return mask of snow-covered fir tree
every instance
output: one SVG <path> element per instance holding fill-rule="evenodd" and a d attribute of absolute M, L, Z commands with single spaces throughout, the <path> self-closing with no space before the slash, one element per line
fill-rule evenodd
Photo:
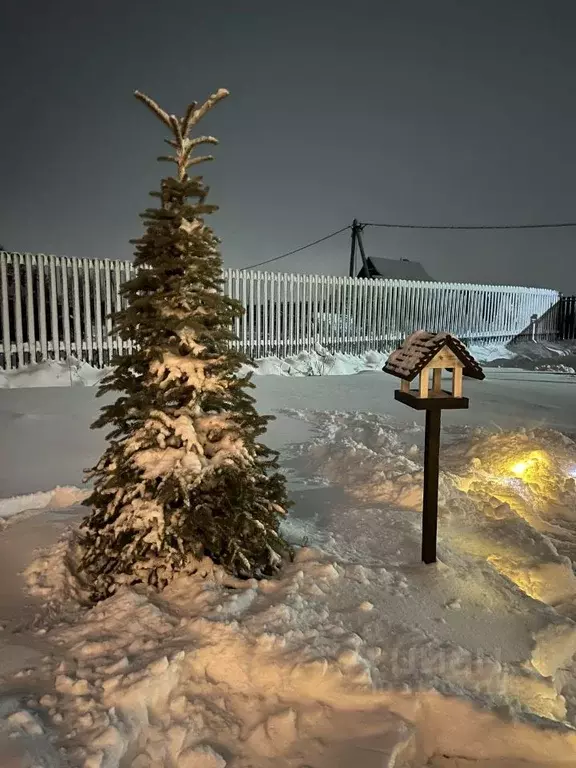
<path fill-rule="evenodd" d="M 271 417 L 258 415 L 248 390 L 255 385 L 239 370 L 248 359 L 233 347 L 232 322 L 244 312 L 241 304 L 222 294 L 223 274 L 217 239 L 203 218 L 218 208 L 206 202 L 208 190 L 200 176 L 189 176 L 190 168 L 213 157 L 193 154 L 200 145 L 218 143 L 212 136 L 189 137 L 192 130 L 214 105 L 229 94 L 222 88 L 202 105 L 191 104 L 181 119 L 169 114 L 143 93 L 134 94 L 155 113 L 170 131 L 173 154 L 158 159 L 175 163 L 175 175 L 162 180 L 160 192 L 153 192 L 160 205 L 141 214 L 146 226 L 144 235 L 135 242 L 136 277 L 122 286 L 128 307 L 114 316 L 114 328 L 123 339 L 134 341 L 134 351 L 116 359 L 113 371 L 103 379 L 98 395 L 113 391 L 123 392 L 114 403 L 104 407 L 93 428 L 111 427 L 104 455 L 86 477 L 94 481 L 93 491 L 85 503 L 92 509 L 81 528 L 81 567 L 97 600 L 108 596 L 122 584 L 146 583 L 162 589 L 175 574 L 207 556 L 237 577 L 262 577 L 276 573 L 289 549 L 279 534 L 279 524 L 288 507 L 284 476 L 278 473 L 277 454 L 258 441 Z"/>

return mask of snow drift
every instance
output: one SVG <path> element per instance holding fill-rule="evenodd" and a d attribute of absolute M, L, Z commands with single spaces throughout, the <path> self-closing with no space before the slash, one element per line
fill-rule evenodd
<path fill-rule="evenodd" d="M 348 375 L 371 370 L 381 370 L 390 352 L 369 351 L 361 355 L 338 353 L 332 354 L 318 345 L 314 350 L 283 359 L 272 357 L 256 360 L 253 367 L 245 367 L 245 371 L 251 370 L 257 375 L 311 376 L 328 375 Z M 110 369 L 106 368 L 98 369 L 85 362 L 70 357 L 67 361 L 57 361 L 51 360 L 8 371 L 0 371 L 0 388 L 71 386 L 96 386 Z M 496 359 L 501 360 L 511 359 L 515 356 L 503 345 L 477 345 L 469 347 L 471 352 L 479 361 L 488 362 Z"/>
<path fill-rule="evenodd" d="M 110 369 L 99 369 L 92 366 L 88 363 L 73 358 L 63 361 L 50 360 L 32 364 L 20 368 L 7 371 L 0 371 L 0 388 L 53 387 L 86 386 L 96 386 Z"/>
<path fill-rule="evenodd" d="M 53 490 L 45 492 L 41 492 L 0 499 L 0 524 L 16 516 L 20 520 L 25 513 L 38 513 L 48 509 L 65 508 L 80 503 L 87 495 L 88 491 L 74 487 L 58 487 Z"/>
<path fill-rule="evenodd" d="M 366 371 L 381 370 L 391 351 L 369 351 L 359 355 L 340 353 L 331 353 L 317 344 L 314 350 L 283 358 L 273 356 L 256 360 L 254 365 L 244 367 L 245 372 L 252 371 L 256 375 L 306 376 L 339 375 L 350 375 Z M 499 344 L 472 344 L 467 347 L 477 360 L 485 365 L 564 373 L 576 373 L 576 355 L 573 345 L 568 343 L 538 342 L 522 342 L 509 345 Z M 89 363 L 72 358 L 66 361 L 45 361 L 9 371 L 0 371 L 0 388 L 71 386 L 96 386 L 110 369 L 93 367 Z"/>
<path fill-rule="evenodd" d="M 38 625 L 54 651 L 44 659 L 42 696 L 11 714 L 13 727 L 27 730 L 38 717 L 54 743 L 64 743 L 74 765 L 141 768 L 236 765 L 244 768 L 366 766 L 461 768 L 522 768 L 576 764 L 576 669 L 572 660 L 576 647 L 576 584 L 573 573 L 576 551 L 575 443 L 552 430 L 498 432 L 460 427 L 445 430 L 440 494 L 439 563 L 424 567 L 419 561 L 422 456 L 420 426 L 397 426 L 389 417 L 366 414 L 300 412 L 313 431 L 313 440 L 294 448 L 288 467 L 303 482 L 285 532 L 297 546 L 305 544 L 279 580 L 232 582 L 207 562 L 194 577 L 179 577 L 159 596 L 140 588 L 124 590 L 95 607 L 86 606 L 83 585 L 77 574 L 74 533 L 36 559 L 25 572 L 30 593 L 49 608 Z"/>

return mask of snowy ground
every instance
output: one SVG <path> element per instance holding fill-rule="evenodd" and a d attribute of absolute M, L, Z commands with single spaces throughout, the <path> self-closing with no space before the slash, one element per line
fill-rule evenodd
<path fill-rule="evenodd" d="M 0 433 L 3 437 L 2 458 L 0 465 L 0 498 L 50 490 L 58 486 L 74 486 L 80 483 L 83 469 L 93 464 L 104 447 L 104 433 L 89 430 L 102 402 L 95 397 L 95 389 L 80 386 L 47 389 L 25 388 L 0 390 Z M 389 415 L 402 420 L 422 424 L 423 417 L 394 401 L 393 392 L 397 385 L 393 378 L 376 371 L 365 371 L 353 376 L 309 377 L 256 376 L 258 408 L 279 417 L 270 427 L 269 442 L 275 448 L 282 449 L 288 444 L 304 440 L 308 432 L 305 423 L 278 414 L 279 408 L 296 409 L 354 411 Z M 499 425 L 505 428 L 528 426 L 551 426 L 576 435 L 576 377 L 566 374 L 519 371 L 515 369 L 487 369 L 487 381 L 466 381 L 466 391 L 471 401 L 470 411 L 443 414 L 443 424 Z"/>
<path fill-rule="evenodd" d="M 423 416 L 393 401 L 394 380 L 369 369 L 354 376 L 257 376 L 258 407 L 279 416 L 270 429 L 269 442 L 281 450 L 296 504 L 285 531 L 297 545 L 306 544 L 279 581 L 228 586 L 217 574 L 181 578 L 160 597 L 129 589 L 93 609 L 84 607 L 82 585 L 75 576 L 73 533 L 58 544 L 58 538 L 80 517 L 81 471 L 95 460 L 103 446 L 103 434 L 88 430 L 100 404 L 93 388 L 7 389 L 0 392 L 0 496 L 23 497 L 0 502 L 5 528 L 0 534 L 0 753 L 0 765 L 83 765 L 87 768 L 205 768 L 227 764 L 244 768 L 420 766 L 439 768 L 527 768 L 531 766 L 576 765 L 576 623 L 576 513 L 575 376 L 502 369 L 489 370 L 485 382 L 465 382 L 471 411 L 445 414 L 438 565 L 422 566 L 419 559 Z M 25 752 L 39 755 L 35 764 L 6 756 Z"/>

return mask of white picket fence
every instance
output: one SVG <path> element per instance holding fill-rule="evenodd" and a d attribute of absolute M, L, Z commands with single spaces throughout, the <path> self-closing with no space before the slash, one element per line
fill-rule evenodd
<path fill-rule="evenodd" d="M 412 331 L 422 328 L 438 331 L 450 331 L 466 341 L 506 342 L 528 331 L 533 314 L 539 316 L 538 336 L 553 338 L 556 332 L 556 306 L 559 296 L 556 291 L 518 287 L 450 283 L 360 279 L 328 276 L 276 273 L 225 269 L 225 293 L 241 301 L 246 310 L 244 317 L 235 321 L 236 345 L 251 357 L 288 356 L 319 345 L 330 350 L 352 353 L 390 349 Z M 118 288 L 135 274 L 131 262 L 0 252 L 0 295 L 1 305 L 0 368 L 18 368 L 31 362 L 75 356 L 100 367 L 106 365 L 114 355 L 132 349 L 132 344 L 113 334 L 109 314 L 124 305 Z"/>

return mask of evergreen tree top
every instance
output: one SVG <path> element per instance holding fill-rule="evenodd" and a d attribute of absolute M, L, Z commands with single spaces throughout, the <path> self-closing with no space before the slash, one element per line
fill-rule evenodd
<path fill-rule="evenodd" d="M 212 155 L 193 156 L 194 149 L 203 144 L 218 145 L 218 140 L 212 136 L 201 136 L 194 138 L 190 138 L 189 133 L 208 112 L 220 101 L 229 95 L 229 91 L 221 88 L 213 94 L 198 108 L 198 102 L 194 101 L 189 105 L 183 117 L 179 118 L 163 110 L 152 98 L 137 90 L 134 94 L 136 98 L 149 107 L 154 114 L 170 129 L 174 137 L 173 139 L 165 139 L 165 142 L 175 149 L 175 155 L 165 155 L 158 157 L 159 161 L 174 162 L 177 166 L 177 179 L 182 182 L 187 179 L 187 172 L 189 167 L 204 162 L 214 160 Z"/>

